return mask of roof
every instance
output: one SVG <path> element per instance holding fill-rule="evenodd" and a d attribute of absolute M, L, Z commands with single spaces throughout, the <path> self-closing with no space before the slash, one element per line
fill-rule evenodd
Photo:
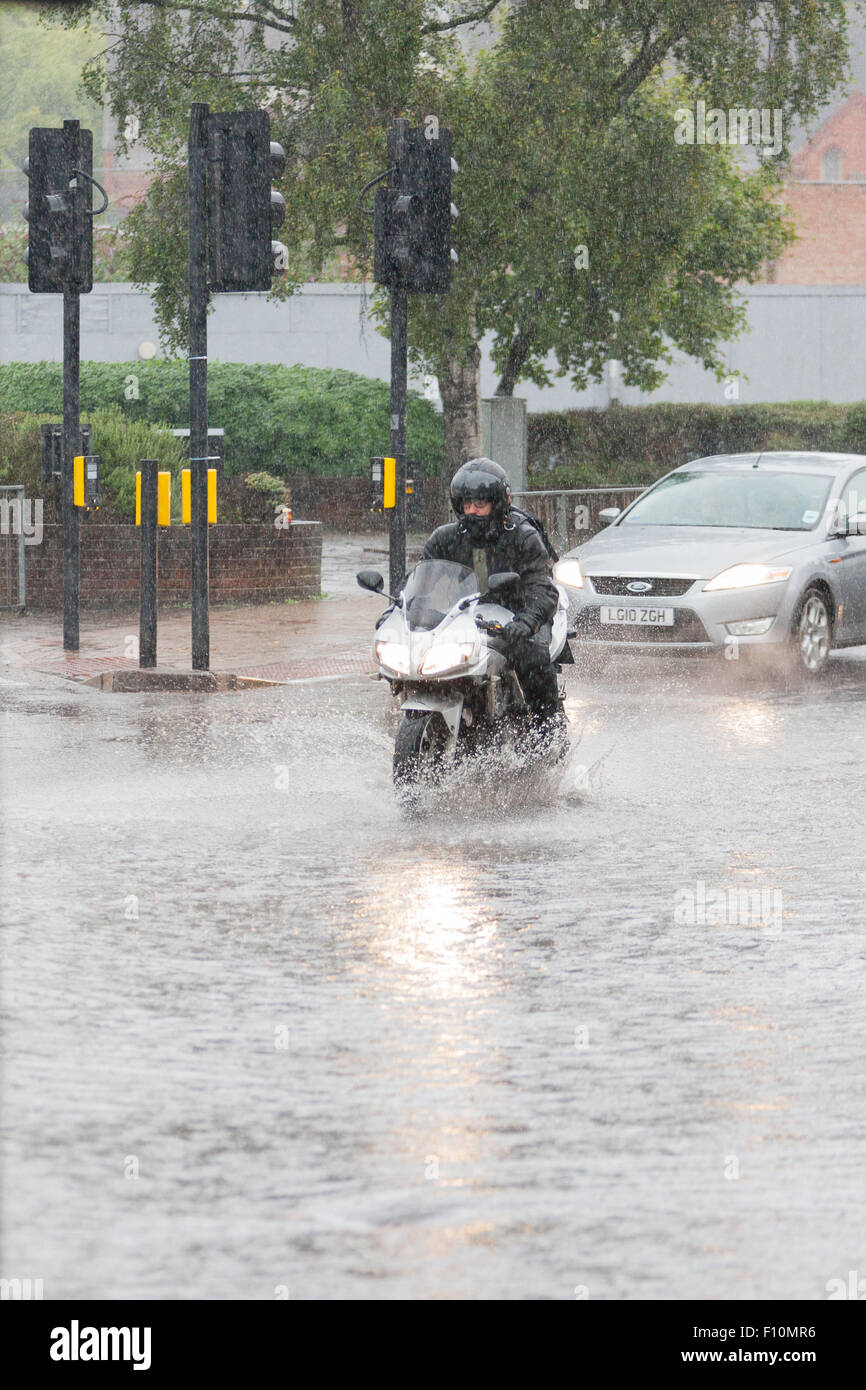
<path fill-rule="evenodd" d="M 735 469 L 753 468 L 757 462 L 759 468 L 767 471 L 806 472 L 825 472 L 829 475 L 838 473 L 847 465 L 860 463 L 866 468 L 866 455 L 850 453 L 840 453 L 797 451 L 764 451 L 732 455 L 728 454 L 704 457 L 690 461 L 674 471 L 683 471 L 704 466 L 709 463 Z"/>

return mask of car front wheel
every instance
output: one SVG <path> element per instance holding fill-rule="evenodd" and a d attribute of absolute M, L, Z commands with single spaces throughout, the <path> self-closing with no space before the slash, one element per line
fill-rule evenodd
<path fill-rule="evenodd" d="M 832 613 L 828 599 L 821 589 L 813 585 L 803 594 L 792 629 L 792 647 L 791 654 L 798 669 L 809 676 L 816 676 L 822 673 L 826 667 L 832 647 L 833 628 Z"/>

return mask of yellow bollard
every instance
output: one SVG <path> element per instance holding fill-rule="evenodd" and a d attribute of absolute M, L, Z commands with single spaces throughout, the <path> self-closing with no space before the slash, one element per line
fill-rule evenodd
<path fill-rule="evenodd" d="M 157 473 L 157 525 L 164 527 L 169 527 L 171 523 L 171 473 L 166 471 Z"/>
<path fill-rule="evenodd" d="M 80 455 L 73 458 L 73 502 L 74 506 L 81 507 L 85 507 L 84 466 L 84 456 Z"/>
<path fill-rule="evenodd" d="M 385 457 L 383 461 L 384 468 L 383 483 L 383 508 L 392 510 L 396 505 L 396 459 Z"/>
<path fill-rule="evenodd" d="M 181 473 L 181 501 L 182 521 L 183 525 L 191 525 L 191 469 L 183 469 Z M 209 469 L 207 481 L 207 519 L 209 524 L 217 524 L 217 469 Z"/>
<path fill-rule="evenodd" d="M 141 526 L 141 472 L 137 470 L 136 475 L 135 515 L 135 525 Z"/>

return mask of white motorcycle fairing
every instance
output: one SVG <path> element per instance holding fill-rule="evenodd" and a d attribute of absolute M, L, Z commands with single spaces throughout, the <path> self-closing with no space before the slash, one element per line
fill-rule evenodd
<path fill-rule="evenodd" d="M 439 641 L 444 630 L 451 641 L 474 640 L 479 642 L 479 653 L 477 658 L 463 669 L 432 678 L 443 687 L 441 694 L 436 691 L 414 691 L 402 704 L 402 711 L 438 712 L 445 721 L 449 734 L 448 753 L 452 753 L 459 735 L 465 701 L 463 696 L 455 691 L 452 684 L 456 680 L 499 670 L 505 663 L 502 653 L 490 647 L 479 637 L 475 622 L 476 615 L 488 622 L 508 623 L 513 616 L 510 610 L 492 602 L 478 602 L 467 612 L 449 617 L 433 631 L 422 633 L 408 633 L 401 618 L 399 631 L 404 640 L 408 637 L 413 671 L 417 671 L 426 652 Z M 388 625 L 389 619 L 378 631 L 379 641 Z M 424 678 L 416 675 L 415 680 Z"/>
<path fill-rule="evenodd" d="M 490 634 L 487 624 L 505 628 L 516 615 L 491 595 L 485 601 L 478 592 L 476 575 L 468 568 L 451 561 L 421 561 L 411 572 L 398 599 L 376 629 L 373 645 L 381 675 L 402 693 L 402 712 L 414 715 L 440 714 L 444 726 L 438 738 L 447 740 L 442 750 L 449 761 L 456 755 L 458 742 L 465 733 L 463 726 L 474 725 L 479 716 L 479 694 L 485 710 L 484 718 L 496 718 L 498 709 L 508 707 L 516 692 L 519 707 L 524 702 L 519 683 L 496 632 Z M 551 622 L 548 652 L 554 662 L 566 646 L 569 602 L 564 589 L 557 584 L 558 602 Z M 507 689 L 499 684 L 503 678 L 515 684 Z M 405 742 L 411 747 L 412 733 Z"/>
<path fill-rule="evenodd" d="M 430 694 L 415 694 L 401 705 L 402 711 L 411 710 L 422 712 L 439 712 L 444 719 L 449 731 L 449 753 L 453 749 L 459 733 L 464 703 L 463 697 L 449 700 L 444 695 Z"/>

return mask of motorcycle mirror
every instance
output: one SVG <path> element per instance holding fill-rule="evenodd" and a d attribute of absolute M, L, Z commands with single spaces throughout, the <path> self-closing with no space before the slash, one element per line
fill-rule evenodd
<path fill-rule="evenodd" d="M 488 592 L 495 592 L 514 584 L 519 583 L 520 579 L 520 575 L 516 572 L 511 571 L 509 572 L 500 572 L 489 577 L 488 582 Z"/>
<path fill-rule="evenodd" d="M 356 573 L 356 580 L 360 587 L 374 592 L 381 593 L 384 587 L 384 581 L 383 577 L 379 572 L 372 570 L 364 570 Z"/>

